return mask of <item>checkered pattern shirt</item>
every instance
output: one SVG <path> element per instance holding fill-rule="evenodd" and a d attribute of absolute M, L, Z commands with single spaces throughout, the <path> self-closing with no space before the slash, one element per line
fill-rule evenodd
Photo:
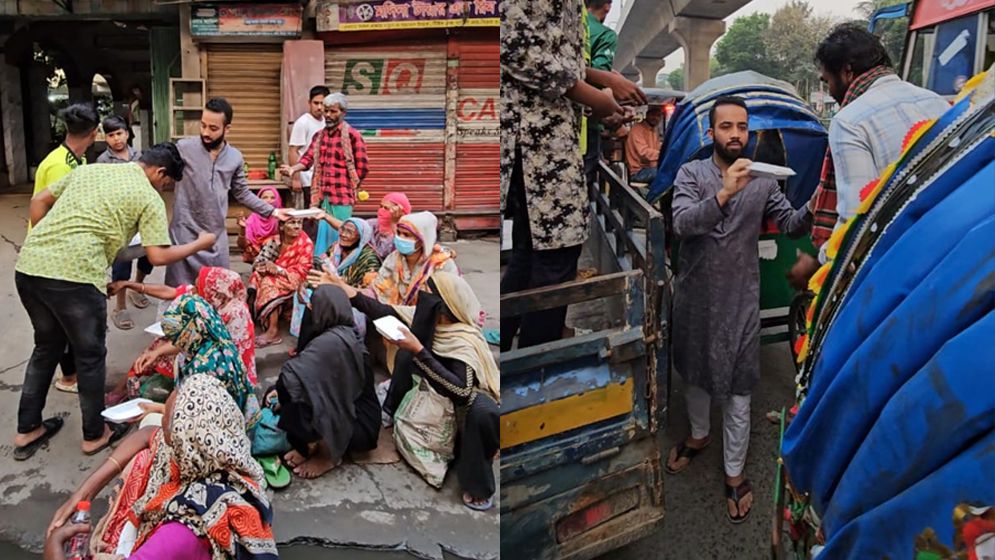
<path fill-rule="evenodd" d="M 326 196 L 331 205 L 351 206 L 356 203 L 355 190 L 349 179 L 343 147 L 340 128 L 336 128 L 330 135 L 324 130 L 316 134 L 310 145 L 298 162 L 308 170 L 315 164 L 315 149 L 319 150 L 317 158 L 320 168 L 320 177 L 316 174 L 312 180 L 312 189 L 317 188 L 321 194 L 317 197 Z M 349 127 L 351 144 L 354 156 L 356 172 L 360 180 L 364 179 L 368 172 L 368 159 L 366 145 L 360 134 L 355 128 Z"/>
<path fill-rule="evenodd" d="M 861 203 L 860 192 L 870 182 L 878 177 L 890 163 L 898 158 L 905 137 L 913 125 L 921 121 L 938 118 L 950 107 L 949 103 L 936 93 L 916 86 L 893 75 L 880 78 L 863 94 L 839 111 L 831 123 L 828 140 L 834 163 L 836 179 L 838 220 L 836 228 L 854 216 Z"/>

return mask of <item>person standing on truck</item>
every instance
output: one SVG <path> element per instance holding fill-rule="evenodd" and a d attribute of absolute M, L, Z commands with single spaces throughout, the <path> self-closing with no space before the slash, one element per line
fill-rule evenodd
<path fill-rule="evenodd" d="M 589 68 L 611 73 L 614 55 L 617 45 L 617 35 L 615 31 L 603 24 L 612 6 L 612 0 L 585 0 L 586 10 L 585 23 L 587 27 Z M 587 141 L 584 156 L 585 173 L 588 183 L 595 181 L 595 171 L 601 155 L 601 141 L 602 127 L 599 120 L 592 118 L 587 121 Z"/>
<path fill-rule="evenodd" d="M 796 289 L 804 289 L 809 279 L 826 260 L 825 243 L 833 232 L 854 216 L 860 204 L 860 192 L 866 185 L 880 176 L 887 166 L 899 157 L 905 136 L 916 123 L 937 118 L 949 109 L 949 105 L 940 95 L 902 80 L 894 73 L 889 55 L 879 39 L 861 27 L 851 24 L 843 24 L 835 28 L 818 46 L 815 56 L 823 82 L 827 84 L 830 93 L 840 106 L 829 127 L 829 143 L 819 186 L 816 192 L 815 219 L 812 231 L 813 244 L 820 248 L 819 259 L 803 253 L 788 276 Z"/>
<path fill-rule="evenodd" d="M 741 97 L 718 97 L 709 113 L 709 135 L 714 141 L 713 157 L 686 163 L 679 170 L 674 184 L 673 211 L 674 230 L 681 243 L 674 297 L 673 324 L 674 367 L 687 383 L 685 396 L 692 434 L 670 451 L 665 469 L 673 475 L 686 469 L 693 458 L 710 442 L 709 410 L 712 399 L 724 401 L 723 446 L 728 518 L 738 524 L 748 516 L 753 504 L 752 487 L 744 472 L 750 433 L 750 396 L 760 378 L 759 249 L 760 223 L 773 218 L 782 232 L 797 238 L 808 232 L 813 218 L 808 204 L 795 211 L 774 179 L 750 177 L 750 160 L 740 157 L 749 139 L 747 106 Z"/>
<path fill-rule="evenodd" d="M 662 112 L 660 107 L 654 106 L 648 108 L 645 119 L 632 126 L 625 143 L 625 151 L 626 161 L 629 171 L 630 183 L 652 183 L 656 176 L 661 144 L 659 132 L 659 126 L 662 120 Z"/>
<path fill-rule="evenodd" d="M 580 139 L 581 106 L 590 107 L 596 119 L 625 114 L 615 99 L 645 103 L 645 95 L 633 84 L 616 73 L 599 72 L 613 84 L 612 93 L 601 91 L 584 80 L 599 71 L 585 68 L 584 43 L 584 14 L 582 1 L 518 0 L 501 3 L 501 204 L 503 212 L 513 220 L 513 246 L 511 258 L 501 282 L 501 294 L 548 286 L 576 279 L 577 263 L 588 229 L 588 201 Z M 517 333 L 519 349 L 560 339 L 565 326 L 566 306 L 513 318 L 503 318 L 501 326 L 501 351 L 509 351 Z"/>

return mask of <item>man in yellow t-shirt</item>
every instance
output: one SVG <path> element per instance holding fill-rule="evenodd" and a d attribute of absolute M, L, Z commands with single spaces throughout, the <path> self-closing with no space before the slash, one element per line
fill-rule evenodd
<path fill-rule="evenodd" d="M 94 109 L 88 104 L 78 103 L 65 108 L 60 114 L 66 126 L 66 138 L 60 145 L 46 156 L 39 165 L 35 174 L 34 196 L 64 177 L 74 169 L 86 163 L 85 152 L 95 142 L 99 117 Z M 73 393 L 77 392 L 75 357 L 71 346 L 67 346 L 60 362 L 62 377 L 54 382 L 57 390 Z M 29 233 L 31 229 L 30 223 L 28 229 Z"/>
<path fill-rule="evenodd" d="M 82 166 L 31 199 L 31 223 L 35 226 L 26 238 L 15 266 L 15 285 L 34 330 L 35 347 L 27 366 L 20 399 L 14 459 L 27 460 L 63 426 L 60 417 L 41 419 L 47 395 L 61 352 L 69 342 L 75 350 L 84 441 L 81 449 L 90 456 L 124 435 L 125 430 L 111 430 L 102 419 L 106 373 L 107 270 L 135 234 L 139 233 L 151 264 L 162 267 L 214 246 L 215 234 L 205 233 L 186 245 L 171 246 L 165 204 L 157 191 L 182 178 L 185 165 L 174 144 L 162 143 L 145 152 L 136 163 Z"/>

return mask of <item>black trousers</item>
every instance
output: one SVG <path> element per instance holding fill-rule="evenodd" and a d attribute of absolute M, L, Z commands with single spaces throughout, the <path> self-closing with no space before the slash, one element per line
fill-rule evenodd
<path fill-rule="evenodd" d="M 493 460 L 500 446 L 499 407 L 491 397 L 483 393 L 479 393 L 471 406 L 467 409 L 462 428 L 458 434 L 456 461 L 457 476 L 462 489 L 476 499 L 486 499 L 495 493 L 495 483 L 493 469 Z"/>
<path fill-rule="evenodd" d="M 512 227 L 513 248 L 509 262 L 501 281 L 500 292 L 504 294 L 572 281 L 576 278 L 578 262 L 583 245 L 547 250 L 537 250 L 533 249 L 526 197 L 520 156 L 515 163 L 509 187 L 507 206 L 513 222 Z M 566 306 L 532 313 L 517 317 L 501 317 L 501 352 L 510 351 L 516 333 L 519 338 L 518 347 L 523 348 L 561 339 L 567 311 Z"/>
<path fill-rule="evenodd" d="M 588 184 L 596 182 L 596 173 L 599 162 L 601 158 L 601 135 L 596 122 L 589 119 L 587 131 L 587 151 L 584 156 L 585 177 Z"/>
<path fill-rule="evenodd" d="M 104 409 L 104 389 L 106 377 L 106 354 L 107 306 L 106 296 L 93 285 L 36 277 L 15 272 L 15 283 L 21 302 L 29 316 L 34 332 L 34 349 L 27 365 L 18 412 L 18 433 L 27 433 L 41 426 L 43 411 L 56 366 L 62 360 L 67 344 L 75 351 L 74 366 L 77 376 L 84 439 L 88 441 L 103 437 L 105 424 L 101 414 Z M 67 373 L 65 363 L 62 372 Z"/>

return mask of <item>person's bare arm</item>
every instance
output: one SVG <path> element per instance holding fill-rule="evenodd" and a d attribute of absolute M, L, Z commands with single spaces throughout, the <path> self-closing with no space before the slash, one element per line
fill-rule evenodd
<path fill-rule="evenodd" d="M 622 113 L 622 109 L 615 101 L 610 94 L 601 91 L 583 81 L 577 81 L 566 93 L 567 98 L 577 103 L 590 107 L 594 117 L 599 119 Z"/>
<path fill-rule="evenodd" d="M 154 266 L 163 266 L 181 261 L 190 256 L 213 246 L 217 237 L 212 233 L 201 232 L 195 241 L 181 245 L 163 246 L 146 246 L 145 248 L 148 261 Z"/>
<path fill-rule="evenodd" d="M 49 189 L 45 189 L 30 199 L 29 212 L 30 222 L 33 227 L 47 215 L 56 202 L 56 198 Z"/>
<path fill-rule="evenodd" d="M 618 72 L 600 70 L 588 67 L 585 74 L 587 81 L 596 86 L 604 88 L 610 88 L 616 100 L 620 103 L 635 105 L 647 105 L 647 99 L 645 93 L 633 82 L 627 79 Z"/>
<path fill-rule="evenodd" d="M 108 294 L 112 297 L 124 289 L 128 289 L 154 297 L 161 300 L 172 300 L 176 298 L 178 291 L 176 288 L 159 284 L 147 284 L 130 281 L 117 281 L 108 285 Z"/>
<path fill-rule="evenodd" d="M 125 437 L 105 462 L 100 465 L 56 512 L 47 530 L 46 536 L 50 536 L 54 530 L 63 526 L 70 519 L 79 501 L 92 501 L 114 478 L 118 476 L 131 459 L 141 451 L 149 447 L 149 441 L 156 427 L 152 426 L 140 429 Z"/>

